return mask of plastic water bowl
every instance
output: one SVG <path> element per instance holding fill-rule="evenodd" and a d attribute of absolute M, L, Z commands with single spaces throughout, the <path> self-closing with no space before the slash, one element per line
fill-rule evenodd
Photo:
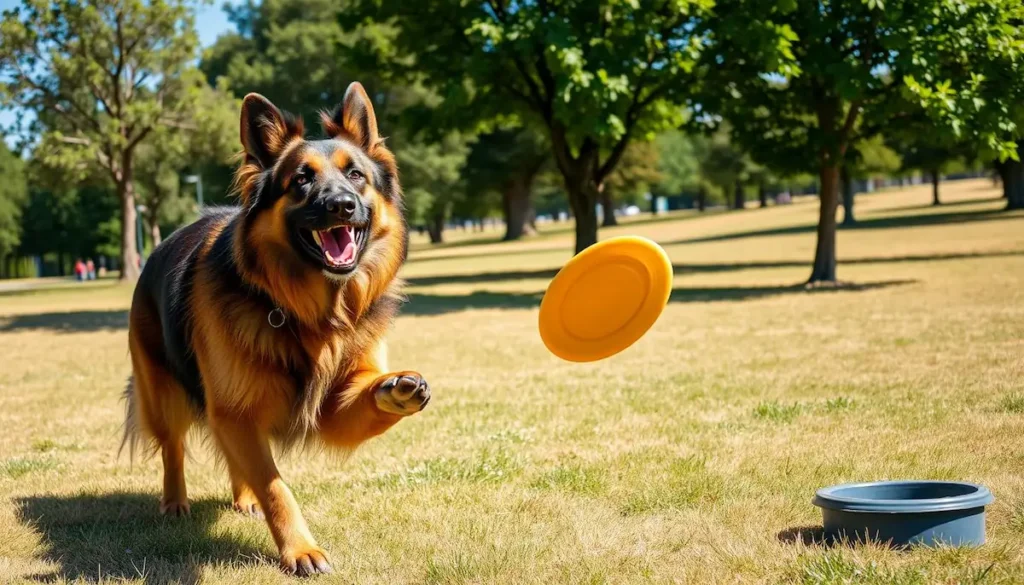
<path fill-rule="evenodd" d="M 911 545 L 936 546 L 979 546 L 985 543 L 985 507 L 995 499 L 985 486 L 968 483 L 940 481 L 887 481 L 880 482 L 843 484 L 817 490 L 813 503 L 822 509 L 824 534 L 829 538 L 860 542 L 873 541 L 896 547 Z"/>

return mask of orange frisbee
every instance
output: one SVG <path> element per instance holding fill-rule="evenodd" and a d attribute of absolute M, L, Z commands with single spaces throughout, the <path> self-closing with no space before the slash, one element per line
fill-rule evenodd
<path fill-rule="evenodd" d="M 625 350 L 642 337 L 657 320 L 668 301 L 672 286 L 672 265 L 665 251 L 652 240 L 636 236 L 624 236 L 610 239 L 591 246 L 570 260 L 558 273 L 549 285 L 540 306 L 539 329 L 544 344 L 553 354 L 568 361 L 587 362 L 606 358 Z"/>

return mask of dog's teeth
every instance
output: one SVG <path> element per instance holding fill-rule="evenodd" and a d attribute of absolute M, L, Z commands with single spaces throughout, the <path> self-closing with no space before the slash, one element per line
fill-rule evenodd
<path fill-rule="evenodd" d="M 312 231 L 312 234 L 314 239 L 318 246 L 323 247 L 322 241 L 318 231 Z"/>

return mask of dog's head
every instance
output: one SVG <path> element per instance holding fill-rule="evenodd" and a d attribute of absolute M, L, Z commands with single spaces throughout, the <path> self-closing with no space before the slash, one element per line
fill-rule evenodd
<path fill-rule="evenodd" d="M 362 274 L 367 281 L 383 271 L 390 279 L 405 257 L 406 233 L 395 159 L 379 135 L 373 106 L 361 84 L 352 82 L 339 106 L 320 115 L 326 138 L 319 140 L 305 140 L 302 121 L 281 110 L 258 94 L 248 94 L 243 101 L 240 131 L 244 160 L 235 177 L 248 224 L 245 242 L 271 270 L 306 280 L 313 272 L 329 281 L 343 283 Z"/>

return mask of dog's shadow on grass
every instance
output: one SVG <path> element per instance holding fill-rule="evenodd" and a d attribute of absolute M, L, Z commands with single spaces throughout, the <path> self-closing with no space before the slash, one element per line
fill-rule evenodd
<path fill-rule="evenodd" d="M 157 495 L 124 492 L 120 493 L 22 497 L 16 500 L 16 511 L 20 520 L 40 534 L 44 559 L 57 566 L 54 572 L 32 576 L 37 582 L 98 581 L 101 577 L 116 580 L 141 580 L 148 585 L 164 585 L 201 582 L 204 566 L 231 563 L 263 565 L 268 562 L 254 544 L 211 531 L 213 525 L 226 508 L 224 502 L 210 499 L 192 501 L 191 516 L 184 518 L 164 518 L 157 511 Z"/>

